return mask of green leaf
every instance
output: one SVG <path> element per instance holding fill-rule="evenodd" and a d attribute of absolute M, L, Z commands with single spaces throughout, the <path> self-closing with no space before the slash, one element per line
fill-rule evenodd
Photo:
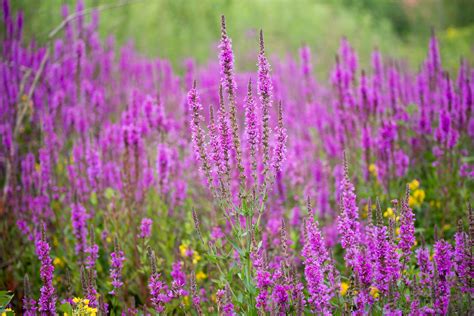
<path fill-rule="evenodd" d="M 0 291 L 0 309 L 4 310 L 7 305 L 9 304 L 12 299 L 14 295 L 12 294 L 8 294 L 11 292 L 5 291 Z"/>
<path fill-rule="evenodd" d="M 108 187 L 110 188 L 106 188 L 104 194 L 107 199 L 110 199 L 114 197 L 115 193 L 115 192 L 112 188 Z"/>
<path fill-rule="evenodd" d="M 413 103 L 409 104 L 406 108 L 406 110 L 409 115 L 413 115 L 414 113 L 418 112 L 418 105 Z"/>
<path fill-rule="evenodd" d="M 72 306 L 68 303 L 64 303 L 59 306 L 59 310 L 63 312 L 69 314 L 67 315 L 72 315 L 73 311 L 72 310 Z"/>
<path fill-rule="evenodd" d="M 97 196 L 96 192 L 92 192 L 90 198 L 90 202 L 93 206 L 97 206 L 98 202 Z"/>

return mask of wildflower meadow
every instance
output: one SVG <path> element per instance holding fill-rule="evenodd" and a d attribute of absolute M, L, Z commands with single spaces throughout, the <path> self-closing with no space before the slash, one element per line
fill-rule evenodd
<path fill-rule="evenodd" d="M 274 55 L 262 29 L 254 34 L 252 66 L 240 68 L 235 58 L 239 53 L 232 45 L 233 34 L 227 29 L 236 17 L 208 22 L 221 31 L 211 60 L 203 64 L 187 58 L 179 71 L 166 59 L 142 55 L 132 44 L 117 44 L 113 37 L 99 37 L 100 10 L 86 7 L 80 0 L 75 7 L 62 6 L 62 23 L 50 31 L 44 44 L 23 37 L 23 12 L 13 10 L 9 0 L 2 0 L 2 22 L 0 73 L 0 315 L 472 315 L 473 278 L 474 214 L 471 207 L 474 189 L 474 71 L 468 58 L 460 57 L 457 68 L 444 68 L 435 30 L 426 44 L 424 61 L 414 68 L 403 60 L 385 56 L 375 47 L 365 66 L 348 39 L 341 38 L 325 80 L 314 75 L 316 53 L 303 44 L 298 54 Z"/>

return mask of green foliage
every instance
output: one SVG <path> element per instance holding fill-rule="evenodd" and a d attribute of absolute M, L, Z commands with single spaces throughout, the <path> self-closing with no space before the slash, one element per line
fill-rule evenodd
<path fill-rule="evenodd" d="M 5 311 L 7 305 L 8 307 L 8 305 L 14 296 L 12 293 L 11 295 L 9 291 L 0 291 L 0 313 L 6 312 Z"/>
<path fill-rule="evenodd" d="M 461 23 L 462 28 L 456 28 L 457 24 L 451 23 L 449 29 L 435 22 L 443 18 L 433 13 L 431 19 L 408 16 L 408 9 L 393 1 L 339 1 L 329 2 L 313 0 L 276 0 L 270 1 L 262 0 L 222 1 L 212 0 L 190 1 L 182 0 L 132 1 L 122 6 L 116 6 L 118 2 L 110 0 L 85 0 L 86 7 L 112 6 L 101 11 L 100 33 L 103 38 L 113 34 L 120 44 L 132 41 L 143 54 L 170 59 L 178 68 L 184 58 L 192 57 L 202 64 L 215 56 L 216 40 L 219 36 L 219 16 L 224 13 L 229 21 L 229 29 L 238 58 L 237 63 L 239 69 L 246 69 L 254 66 L 257 33 L 260 28 L 265 30 L 267 46 L 272 48 L 270 54 L 294 53 L 303 43 L 307 43 L 317 55 L 316 69 L 324 75 L 328 72 L 328 65 L 332 63 L 341 37 L 346 36 L 360 54 L 362 66 L 368 66 L 371 51 L 376 45 L 384 54 L 405 58 L 413 65 L 417 65 L 424 57 L 431 26 L 442 32 L 441 43 L 444 64 L 450 67 L 457 66 L 459 54 L 470 57 L 474 35 L 472 23 Z M 60 7 L 62 3 L 75 4 L 72 0 L 57 0 L 32 2 L 28 0 L 13 1 L 13 8 L 25 10 L 25 24 L 27 38 L 35 37 L 39 42 L 45 41 L 49 32 L 61 22 Z M 428 4 L 412 10 L 412 15 L 425 16 L 424 11 L 437 8 L 435 4 Z"/>

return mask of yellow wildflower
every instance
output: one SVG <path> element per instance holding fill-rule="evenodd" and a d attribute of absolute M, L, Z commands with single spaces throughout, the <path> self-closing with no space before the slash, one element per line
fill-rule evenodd
<path fill-rule="evenodd" d="M 451 40 L 454 39 L 459 36 L 460 33 L 458 28 L 452 27 L 448 27 L 448 28 L 445 33 L 447 38 Z"/>
<path fill-rule="evenodd" d="M 188 244 L 183 242 L 179 247 L 180 252 L 181 256 L 185 257 L 187 253 L 188 249 Z"/>
<path fill-rule="evenodd" d="M 96 316 L 98 311 L 97 312 L 97 308 L 94 308 L 89 306 L 90 300 L 88 299 L 83 299 L 75 297 L 74 299 L 73 297 L 73 301 L 75 305 L 73 308 L 73 315 L 94 316 Z"/>
<path fill-rule="evenodd" d="M 361 213 L 362 218 L 367 218 L 368 214 L 368 205 L 364 205 L 363 209 Z"/>
<path fill-rule="evenodd" d="M 189 306 L 190 304 L 189 296 L 185 296 L 184 295 L 183 300 L 184 305 Z"/>
<path fill-rule="evenodd" d="M 421 205 L 423 202 L 425 198 L 425 191 L 422 189 L 418 189 L 414 191 L 413 196 L 419 205 Z"/>
<path fill-rule="evenodd" d="M 380 296 L 379 289 L 377 287 L 373 286 L 371 286 L 370 289 L 370 295 L 374 298 L 378 298 Z"/>
<path fill-rule="evenodd" d="M 409 201 L 408 199 L 409 205 L 412 209 L 416 204 L 417 206 L 417 202 L 416 200 L 413 196 L 409 196 Z"/>
<path fill-rule="evenodd" d="M 376 165 L 372 163 L 373 164 L 370 164 L 368 169 L 370 173 L 371 174 L 375 177 L 377 176 L 378 172 L 377 166 Z"/>
<path fill-rule="evenodd" d="M 193 254 L 193 261 L 192 259 L 193 264 L 197 264 L 202 258 L 197 251 L 194 251 Z"/>
<path fill-rule="evenodd" d="M 442 226 L 442 231 L 446 231 L 450 229 L 451 227 L 451 225 L 450 224 L 446 224 Z"/>
<path fill-rule="evenodd" d="M 416 179 L 415 179 L 409 183 L 409 187 L 411 191 L 413 191 L 419 188 L 420 184 L 418 180 Z"/>
<path fill-rule="evenodd" d="M 7 312 L 13 313 L 14 315 L 14 311 L 10 308 L 6 308 L 2 314 L 0 315 L 3 316 L 7 316 Z"/>
<path fill-rule="evenodd" d="M 343 297 L 344 296 L 346 295 L 349 288 L 349 284 L 346 282 L 341 282 L 340 287 L 340 293 Z"/>
<path fill-rule="evenodd" d="M 397 227 L 395 231 L 395 232 L 397 236 L 400 235 L 400 227 Z"/>
<path fill-rule="evenodd" d="M 394 213 L 393 209 L 389 207 L 384 213 L 383 216 L 387 218 L 387 217 L 390 218 L 394 218 Z"/>
<path fill-rule="evenodd" d="M 64 262 L 61 258 L 57 257 L 53 260 L 53 265 L 56 266 L 64 267 L 65 263 Z"/>
<path fill-rule="evenodd" d="M 196 280 L 199 281 L 205 280 L 207 277 L 207 276 L 203 271 L 199 271 L 196 275 Z"/>

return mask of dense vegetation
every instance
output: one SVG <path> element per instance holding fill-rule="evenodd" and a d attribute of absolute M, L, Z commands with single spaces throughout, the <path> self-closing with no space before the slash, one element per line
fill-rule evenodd
<path fill-rule="evenodd" d="M 316 79 L 310 46 L 303 46 L 295 56 L 268 58 L 271 48 L 262 31 L 252 34 L 256 67 L 237 70 L 231 38 L 245 36 L 228 30 L 222 16 L 219 45 L 214 52 L 220 61 L 199 65 L 192 59 L 185 60 L 183 73 L 175 72 L 169 60 L 142 56 L 131 44 L 119 45 L 111 38 L 102 40 L 98 32 L 99 10 L 87 10 L 80 1 L 76 8 L 62 7 L 64 21 L 40 44 L 23 38 L 24 17 L 4 0 L 0 96 L 0 177 L 1 191 L 0 254 L 0 312 L 30 315 L 163 314 L 275 315 L 302 314 L 440 315 L 472 312 L 474 215 L 469 204 L 474 188 L 474 115 L 474 71 L 467 59 L 460 59 L 456 74 L 444 68 L 436 34 L 431 34 L 423 62 L 414 70 L 405 61 L 386 57 L 376 48 L 367 57 L 367 66 L 360 65 L 359 56 L 346 38 L 341 39 L 327 80 Z M 207 21 L 218 30 L 218 21 Z"/>

